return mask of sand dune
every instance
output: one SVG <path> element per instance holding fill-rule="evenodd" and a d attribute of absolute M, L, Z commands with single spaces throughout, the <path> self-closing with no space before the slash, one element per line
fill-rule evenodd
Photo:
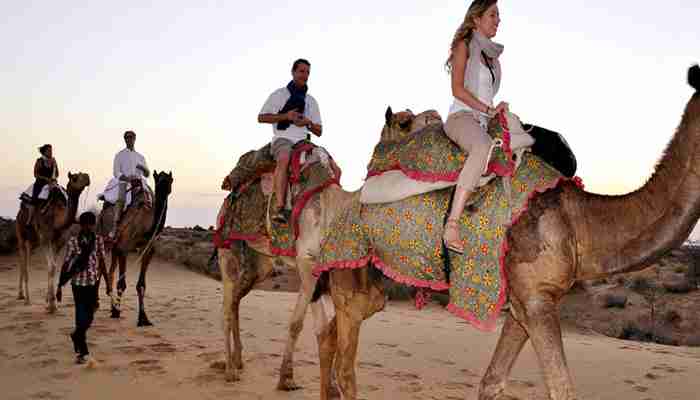
<path fill-rule="evenodd" d="M 144 329 L 136 328 L 134 283 L 137 271 L 131 268 L 122 320 L 110 320 L 105 295 L 88 338 L 97 366 L 74 366 L 72 350 L 68 336 L 72 328 L 72 297 L 68 292 L 57 314 L 49 316 L 44 309 L 46 269 L 40 257 L 35 257 L 30 273 L 33 305 L 27 306 L 16 299 L 18 274 L 16 256 L 0 257 L 0 385 L 3 399 L 140 399 L 151 398 L 176 399 L 315 399 L 319 398 L 317 349 L 310 328 L 302 334 L 296 358 L 297 379 L 305 388 L 291 394 L 274 390 L 289 316 L 296 296 L 291 293 L 254 291 L 243 301 L 242 312 L 245 369 L 239 383 L 225 383 L 222 368 L 221 283 L 173 264 L 157 260 L 151 266 L 148 278 L 147 310 L 154 327 Z M 358 369 L 359 390 L 363 399 L 475 399 L 477 386 L 497 340 L 497 334 L 481 333 L 433 305 L 422 311 L 416 311 L 408 304 L 392 304 L 365 324 L 362 335 Z M 579 399 L 639 400 L 652 399 L 696 399 L 700 397 L 700 348 L 671 347 L 623 341 L 567 329 L 564 340 Z M 543 385 L 534 354 L 528 345 L 514 371 L 509 393 L 516 399 L 545 399 Z M 307 328 L 311 326 L 310 316 L 306 319 Z"/>

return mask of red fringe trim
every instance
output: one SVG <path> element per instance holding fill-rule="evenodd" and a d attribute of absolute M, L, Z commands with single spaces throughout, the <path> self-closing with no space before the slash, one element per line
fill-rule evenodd
<path fill-rule="evenodd" d="M 322 273 L 335 269 L 353 269 L 365 267 L 369 260 L 388 277 L 397 282 L 420 288 L 427 288 L 438 291 L 448 290 L 450 286 L 444 282 L 434 282 L 421 280 L 401 275 L 382 262 L 376 255 L 371 254 L 356 260 L 344 260 L 323 264 L 318 264 L 313 270 L 312 274 L 318 278 Z M 498 317 L 507 297 L 508 284 L 505 263 L 505 258 L 509 250 L 507 236 L 502 242 L 499 260 L 499 272 L 502 283 L 494 311 L 489 319 L 481 321 L 472 313 L 459 308 L 450 302 L 446 309 L 453 314 L 468 321 L 476 328 L 483 331 L 491 332 L 496 329 Z M 520 217 L 527 211 L 529 203 L 535 196 L 557 187 L 562 181 L 571 180 L 579 187 L 583 185 L 582 180 L 577 177 L 571 179 L 560 177 L 547 186 L 542 188 L 533 190 L 528 196 L 527 200 L 520 212 L 511 216 L 511 223 L 507 226 L 509 228 L 516 224 Z"/>

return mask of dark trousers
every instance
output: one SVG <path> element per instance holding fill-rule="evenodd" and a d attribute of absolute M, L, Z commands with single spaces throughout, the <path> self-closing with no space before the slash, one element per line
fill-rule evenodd
<path fill-rule="evenodd" d="M 36 179 L 33 187 L 32 194 L 32 199 L 31 203 L 32 205 L 36 205 L 40 202 L 38 198 L 44 186 L 46 186 L 47 182 L 45 180 L 41 179 Z"/>
<path fill-rule="evenodd" d="M 75 329 L 71 337 L 73 340 L 75 350 L 80 355 L 85 355 L 89 354 L 86 339 L 86 334 L 92 323 L 96 305 L 97 297 L 97 285 L 87 286 L 80 286 L 72 285 L 73 294 L 75 306 Z"/>

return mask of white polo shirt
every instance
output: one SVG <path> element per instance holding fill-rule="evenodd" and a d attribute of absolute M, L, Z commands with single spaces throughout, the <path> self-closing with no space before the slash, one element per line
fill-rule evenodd
<path fill-rule="evenodd" d="M 284 106 L 291 95 L 287 87 L 282 87 L 271 94 L 263 106 L 259 114 L 277 114 Z M 273 142 L 278 138 L 284 138 L 294 143 L 305 139 L 310 131 L 305 127 L 298 127 L 292 123 L 286 130 L 278 130 L 276 124 L 272 124 L 273 130 Z M 317 125 L 322 125 L 319 106 L 317 102 L 312 96 L 307 93 L 305 99 L 305 109 L 303 115 Z"/>

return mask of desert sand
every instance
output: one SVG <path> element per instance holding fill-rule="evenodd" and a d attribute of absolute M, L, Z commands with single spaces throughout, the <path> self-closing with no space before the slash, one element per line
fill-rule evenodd
<path fill-rule="evenodd" d="M 18 256 L 0 256 L 0 398 L 9 400 L 24 399 L 242 399 L 319 399 L 317 351 L 309 314 L 296 355 L 296 379 L 305 388 L 289 393 L 275 391 L 277 372 L 295 294 L 256 290 L 243 301 L 241 316 L 245 368 L 240 382 L 228 383 L 224 381 L 221 318 L 222 289 L 219 282 L 169 262 L 156 260 L 151 265 L 148 277 L 147 310 L 154 327 L 136 328 L 135 282 L 138 271 L 131 265 L 121 320 L 109 319 L 108 300 L 101 289 L 102 306 L 88 335 L 91 352 L 96 362 L 92 365 L 75 365 L 69 336 L 73 325 L 72 296 L 68 287 L 57 315 L 48 315 L 45 310 L 46 266 L 42 256 L 33 257 L 30 273 L 31 306 L 17 300 Z M 357 376 L 362 399 L 475 399 L 480 377 L 487 366 L 498 334 L 479 332 L 434 304 L 418 312 L 408 303 L 390 303 L 387 309 L 363 324 Z M 579 398 L 589 400 L 675 400 L 700 398 L 700 348 L 672 347 L 619 340 L 567 326 L 563 338 Z M 545 399 L 539 366 L 529 344 L 514 369 L 508 393 L 515 399 Z"/>

